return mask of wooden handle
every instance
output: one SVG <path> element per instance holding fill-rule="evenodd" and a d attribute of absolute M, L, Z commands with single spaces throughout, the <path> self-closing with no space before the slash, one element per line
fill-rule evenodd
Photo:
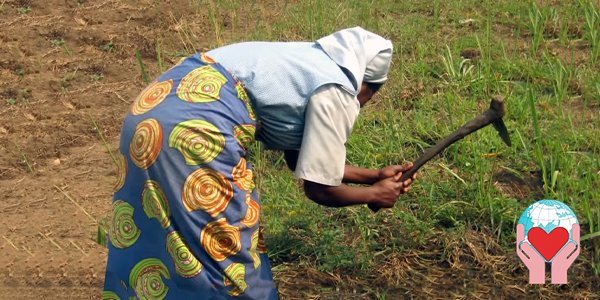
<path fill-rule="evenodd" d="M 504 116 L 505 110 L 503 100 L 500 96 L 492 97 L 492 101 L 489 109 L 482 113 L 472 120 L 455 131 L 432 147 L 427 149 L 418 159 L 413 162 L 413 167 L 401 176 L 400 181 L 402 182 L 410 178 L 426 163 L 452 144 L 462 139 L 466 136 L 482 128 L 491 124 Z M 368 206 L 372 211 L 376 212 L 380 209 L 370 204 Z"/>

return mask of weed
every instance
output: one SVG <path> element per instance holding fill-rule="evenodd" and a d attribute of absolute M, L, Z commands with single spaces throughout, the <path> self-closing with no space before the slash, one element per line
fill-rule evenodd
<path fill-rule="evenodd" d="M 481 45 L 478 37 L 477 42 L 479 49 L 482 54 L 484 58 L 484 62 L 485 72 L 484 76 L 486 93 L 489 93 L 490 82 L 489 82 L 492 78 L 492 60 L 491 56 L 492 46 L 492 14 L 491 1 L 486 1 L 487 5 L 486 23 L 484 39 L 485 43 L 485 50 Z"/>
<path fill-rule="evenodd" d="M 60 38 L 59 39 L 55 39 L 51 40 L 51 43 L 53 47 L 62 47 L 65 43 L 64 39 Z"/>
<path fill-rule="evenodd" d="M 591 63 L 595 64 L 600 54 L 600 10 L 597 9 L 592 1 L 582 2 L 584 1 L 580 0 L 580 5 L 584 10 L 586 30 L 586 37 L 590 43 L 591 53 Z"/>
<path fill-rule="evenodd" d="M 221 19 L 219 15 L 219 11 L 220 11 L 215 2 L 211 0 L 210 2 L 209 0 L 208 10 L 208 14 L 210 22 L 211 23 L 213 27 L 212 28 L 215 36 L 215 40 L 218 47 L 223 45 L 222 28 L 222 26 Z"/>
<path fill-rule="evenodd" d="M 113 51 L 115 47 L 113 41 L 107 41 L 107 42 L 99 46 L 99 48 L 101 51 L 109 53 Z"/>
<path fill-rule="evenodd" d="M 454 87 L 459 90 L 466 88 L 470 84 L 478 80 L 479 78 L 475 76 L 474 67 L 471 63 L 471 59 L 463 59 L 459 62 L 455 62 L 450 49 L 447 45 L 445 55 L 441 56 L 445 71 L 443 78 L 444 78 L 446 84 Z"/>
<path fill-rule="evenodd" d="M 99 81 L 103 79 L 104 77 L 104 75 L 100 73 L 93 73 L 95 74 L 91 74 L 90 77 L 93 81 Z"/>
<path fill-rule="evenodd" d="M 109 232 L 109 228 L 112 216 L 108 215 L 98 221 L 97 232 L 95 241 L 98 244 L 105 247 L 108 247 Z"/>
<path fill-rule="evenodd" d="M 17 68 L 14 70 L 14 74 L 18 76 L 24 76 L 25 72 L 26 71 L 22 68 Z"/>
<path fill-rule="evenodd" d="M 538 7 L 535 2 L 531 2 L 528 13 L 529 19 L 529 29 L 532 34 L 532 49 L 533 53 L 537 53 L 540 46 L 543 41 L 544 28 L 546 20 L 546 17 Z"/>
<path fill-rule="evenodd" d="M 562 63 L 560 59 L 556 57 L 551 58 L 546 55 L 546 59 L 549 66 L 549 69 L 552 76 L 552 81 L 554 90 L 555 98 L 558 104 L 567 96 L 568 86 L 570 81 L 572 77 L 572 72 L 565 67 Z"/>
<path fill-rule="evenodd" d="M 18 101 L 14 98 L 8 98 L 7 100 L 6 98 L 6 103 L 10 105 L 15 105 L 17 102 Z"/>
<path fill-rule="evenodd" d="M 63 76 L 60 82 L 62 89 L 66 89 L 70 87 L 71 86 L 71 82 L 77 78 L 77 74 L 79 70 L 80 69 L 76 69 L 72 72 L 68 73 Z"/>
<path fill-rule="evenodd" d="M 91 114 L 88 114 L 88 118 L 89 118 L 93 126 L 93 128 L 97 133 L 101 141 L 107 152 L 111 158 L 116 167 L 118 168 L 118 165 L 117 160 L 114 155 L 109 145 L 96 121 L 92 116 Z"/>
<path fill-rule="evenodd" d="M 16 146 L 17 151 L 20 155 L 22 159 L 22 164 L 23 162 L 26 166 L 28 171 L 33 174 L 34 172 L 33 164 L 31 163 L 26 154 L 21 148 L 18 144 L 14 143 L 15 148 Z"/>
<path fill-rule="evenodd" d="M 52 47 L 60 47 L 64 49 L 65 53 L 69 56 L 73 55 L 72 54 L 72 53 L 65 42 L 64 39 L 60 38 L 51 40 Z"/>
<path fill-rule="evenodd" d="M 145 84 L 149 84 L 150 80 L 145 68 L 142 58 L 141 54 L 138 49 L 134 49 L 134 54 L 135 52 L 136 59 L 140 68 L 141 75 L 143 80 Z"/>
<path fill-rule="evenodd" d="M 160 73 L 164 72 L 164 68 L 163 64 L 162 53 L 160 46 L 160 42 L 158 40 L 156 43 L 156 51 L 158 68 L 160 72 Z"/>
<path fill-rule="evenodd" d="M 548 182 L 546 176 L 546 166 L 542 149 L 541 131 L 538 118 L 537 111 L 535 105 L 535 98 L 534 93 L 530 88 L 527 95 L 528 97 L 528 102 L 530 106 L 531 120 L 533 121 L 534 131 L 535 154 L 535 156 L 538 161 L 539 166 L 541 167 L 542 171 L 544 186 L 547 186 Z"/>
<path fill-rule="evenodd" d="M 31 97 L 31 89 L 27 88 L 21 88 L 23 89 L 19 89 L 18 94 L 18 99 L 27 100 Z"/>
<path fill-rule="evenodd" d="M 28 6 L 24 6 L 17 8 L 17 12 L 21 15 L 25 15 L 31 12 L 33 10 Z"/>
<path fill-rule="evenodd" d="M 315 39 L 322 35 L 324 31 L 324 24 L 323 20 L 325 19 L 323 14 L 327 12 L 323 9 L 325 1 L 321 0 L 311 0 L 309 9 L 308 13 L 309 35 L 311 39 Z"/>

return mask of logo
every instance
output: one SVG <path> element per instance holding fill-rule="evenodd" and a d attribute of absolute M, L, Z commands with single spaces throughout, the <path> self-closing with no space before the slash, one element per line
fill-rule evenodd
<path fill-rule="evenodd" d="M 529 270 L 529 284 L 545 284 L 546 262 L 551 265 L 551 283 L 556 284 L 567 284 L 567 271 L 579 254 L 580 228 L 577 217 L 569 207 L 560 201 L 554 200 L 540 200 L 529 206 L 521 215 L 516 228 L 517 235 L 516 248 L 517 255 Z"/>

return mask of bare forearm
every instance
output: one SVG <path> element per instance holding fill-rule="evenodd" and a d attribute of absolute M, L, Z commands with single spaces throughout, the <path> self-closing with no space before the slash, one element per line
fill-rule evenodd
<path fill-rule="evenodd" d="M 341 207 L 355 205 L 367 204 L 374 200 L 374 191 L 372 187 L 354 187 L 343 184 L 336 186 L 324 186 L 312 183 L 305 182 L 305 186 L 304 187 L 306 195 L 315 202 L 322 205 L 332 207 Z"/>
<path fill-rule="evenodd" d="M 362 168 L 349 165 L 346 165 L 344 171 L 343 182 L 345 183 L 368 184 L 372 185 L 379 180 L 379 170 L 377 170 Z"/>

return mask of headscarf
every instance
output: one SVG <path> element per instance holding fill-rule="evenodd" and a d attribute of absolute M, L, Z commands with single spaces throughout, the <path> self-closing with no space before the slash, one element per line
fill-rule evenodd
<path fill-rule="evenodd" d="M 356 27 L 341 30 L 316 41 L 333 61 L 341 67 L 347 70 L 349 76 L 357 90 L 360 89 L 361 82 L 382 83 L 386 81 L 391 61 L 393 47 L 392 42 L 378 35 L 365 30 L 360 27 Z"/>

